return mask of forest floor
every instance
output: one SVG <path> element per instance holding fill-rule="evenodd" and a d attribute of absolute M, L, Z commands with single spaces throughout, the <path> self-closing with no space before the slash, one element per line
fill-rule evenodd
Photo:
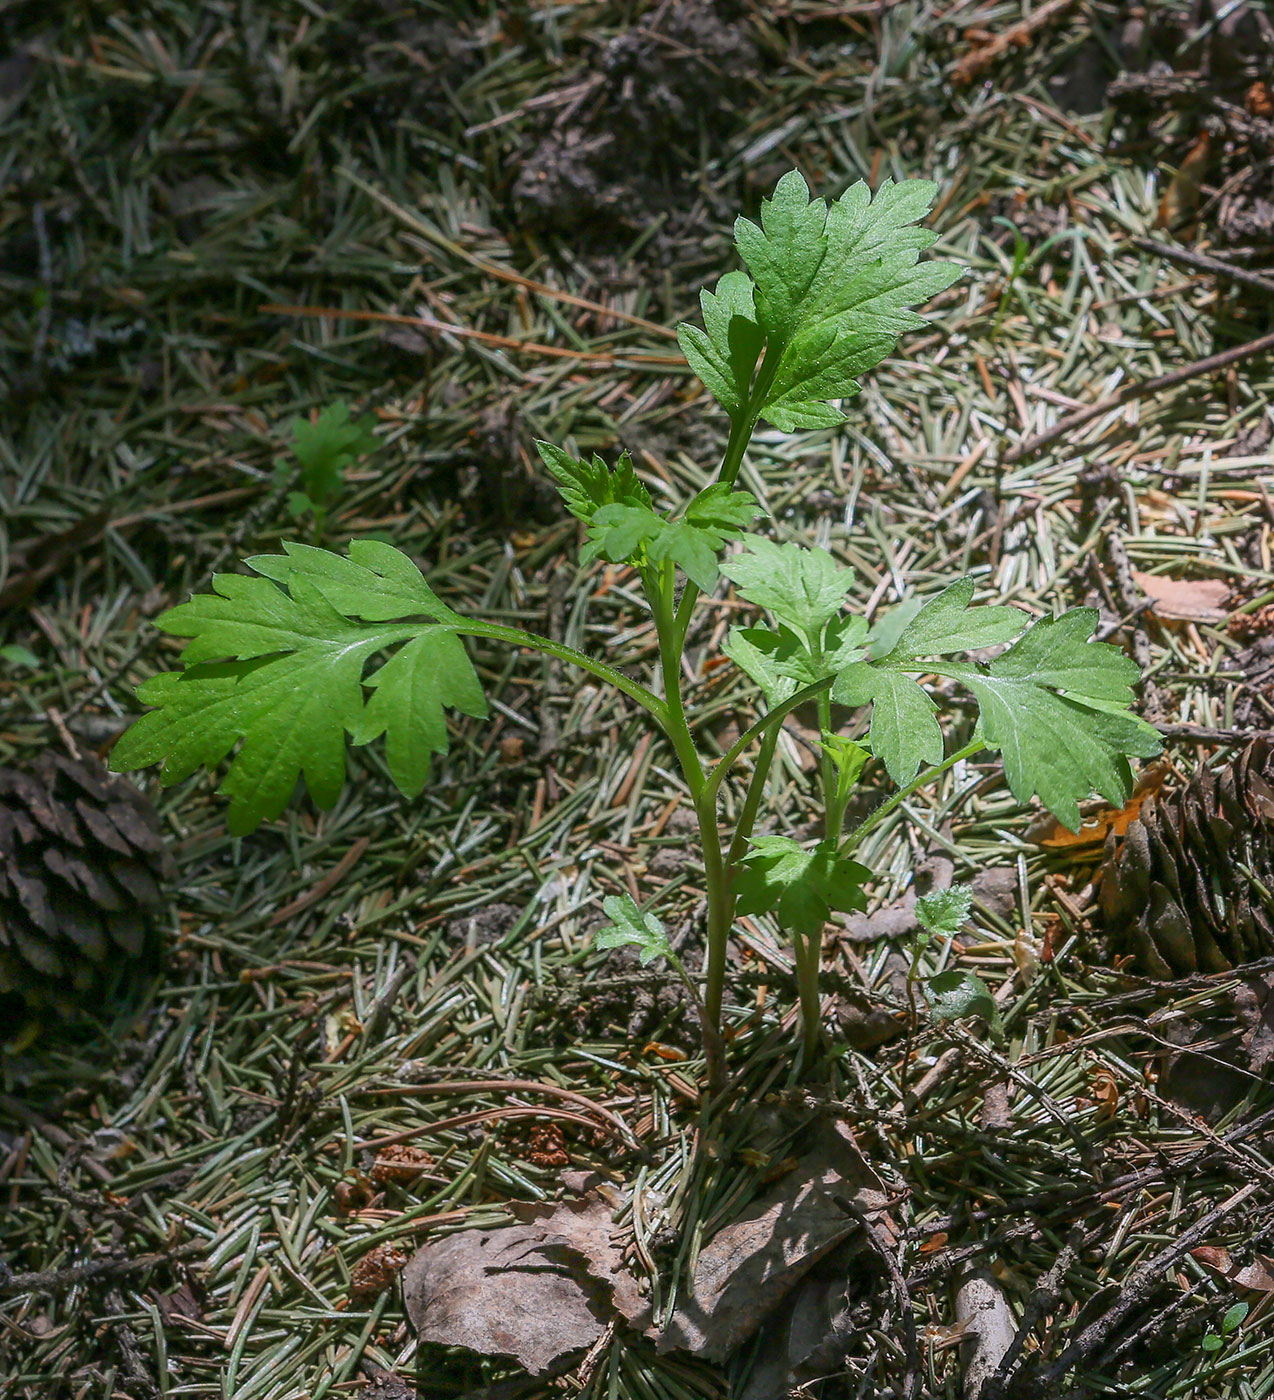
<path fill-rule="evenodd" d="M 1206 373 L 1196 363 L 1272 332 L 1274 48 L 1260 7 L 1114 3 L 546 0 L 468 5 L 387 0 L 152 0 L 144 5 L 0 6 L 0 538 L 0 763 L 20 765 L 60 736 L 103 754 L 138 708 L 133 688 L 176 655 L 150 619 L 294 530 L 276 469 L 296 420 L 340 399 L 375 417 L 378 444 L 350 477 L 327 526 L 329 543 L 378 534 L 410 552 L 454 607 L 540 628 L 638 671 L 652 658 L 652 632 L 621 569 L 593 568 L 576 588 L 577 535 L 530 448 L 536 437 L 633 461 L 665 499 L 685 497 L 716 467 L 726 422 L 688 372 L 671 331 L 732 261 L 730 225 L 795 164 L 820 193 L 921 174 L 939 181 L 936 252 L 969 268 L 830 431 L 757 435 L 743 475 L 782 538 L 822 544 L 858 571 L 855 599 L 870 615 L 971 571 L 989 596 L 1040 612 L 1087 601 L 1149 672 L 1142 705 L 1168 738 L 1155 781 L 1178 786 L 1274 723 L 1270 354 L 1244 352 Z M 871 836 L 871 913 L 827 928 L 825 993 L 839 1051 L 812 1083 L 798 1076 L 792 958 L 763 918 L 741 929 L 729 989 L 734 1098 L 707 1113 L 695 1025 L 674 978 L 590 945 L 606 894 L 652 896 L 695 954 L 701 876 L 682 785 L 639 713 L 530 655 L 477 648 L 493 720 L 460 720 L 421 800 L 398 798 L 374 746 L 356 751 L 340 803 L 322 815 L 303 797 L 278 821 L 236 840 L 205 776 L 153 794 L 178 861 L 172 948 L 147 1009 L 41 1035 L 0 1055 L 0 1396 L 5 1400 L 560 1397 L 659 1399 L 971 1395 L 979 1346 L 1015 1339 L 991 1394 L 1245 1397 L 1274 1395 L 1273 1039 L 1256 972 L 1153 980 L 1104 929 L 1094 891 L 1109 812 L 1073 842 L 1012 802 L 993 758 L 914 796 Z M 700 1345 L 666 1349 L 620 1325 L 543 1377 L 481 1345 L 518 1298 L 474 1299 L 471 1347 L 417 1344 L 396 1277 L 406 1257 L 447 1232 L 500 1229 L 593 1171 L 609 1182 L 617 1241 L 659 1322 L 673 1315 L 701 1250 L 758 1203 L 775 1203 L 769 1250 L 811 1258 L 799 1191 L 828 1161 L 828 1125 L 850 1129 L 885 1211 L 840 1234 L 786 1305 L 759 1293 Z M 996 992 L 1006 1035 L 899 1016 L 913 880 L 954 877 L 979 890 L 972 931 L 950 954 Z M 742 688 L 714 664 L 729 603 L 692 638 L 688 661 L 704 750 L 718 752 L 751 721 Z M 774 830 L 803 832 L 811 821 L 809 736 L 794 722 L 771 793 Z M 1102 404 L 1083 424 L 1048 434 L 1068 412 Z"/>

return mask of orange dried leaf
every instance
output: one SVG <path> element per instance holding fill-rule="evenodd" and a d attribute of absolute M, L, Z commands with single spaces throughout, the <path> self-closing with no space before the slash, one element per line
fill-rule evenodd
<path fill-rule="evenodd" d="M 1171 179 L 1160 202 L 1155 226 L 1173 231 L 1183 238 L 1192 237 L 1194 221 L 1202 198 L 1202 189 L 1212 157 L 1212 142 L 1208 132 L 1204 131 L 1192 144 L 1185 154 L 1178 169 Z"/>
<path fill-rule="evenodd" d="M 1167 621 L 1222 622 L 1227 616 L 1226 604 L 1231 597 L 1231 589 L 1224 581 L 1215 579 L 1179 579 L 1132 570 L 1132 578 L 1152 602 L 1152 612 L 1158 619 Z"/>
<path fill-rule="evenodd" d="M 1166 766 L 1152 763 L 1141 773 L 1129 800 L 1122 809 L 1105 807 L 1086 819 L 1077 832 L 1072 832 L 1051 816 L 1030 831 L 1031 838 L 1046 849 L 1063 850 L 1079 847 L 1097 847 L 1104 843 L 1109 832 L 1121 838 L 1131 823 L 1138 818 L 1145 801 L 1162 786 L 1167 774 Z"/>

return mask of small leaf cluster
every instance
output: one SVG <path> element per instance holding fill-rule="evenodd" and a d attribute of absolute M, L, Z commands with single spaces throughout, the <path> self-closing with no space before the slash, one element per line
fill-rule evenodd
<path fill-rule="evenodd" d="M 377 441 L 372 432 L 376 419 L 368 413 L 353 419 L 348 403 L 336 401 L 320 411 L 313 421 L 298 416 L 291 425 L 293 463 L 284 458 L 276 465 L 276 475 L 280 481 L 290 481 L 295 470 L 299 468 L 300 489 L 289 490 L 287 497 L 288 509 L 294 518 L 313 517 L 316 535 L 321 537 L 325 528 L 328 511 L 342 489 L 346 473 L 363 456 L 375 450 Z"/>

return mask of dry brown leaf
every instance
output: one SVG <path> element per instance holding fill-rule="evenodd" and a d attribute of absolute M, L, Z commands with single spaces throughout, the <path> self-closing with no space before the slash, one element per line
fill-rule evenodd
<path fill-rule="evenodd" d="M 859 1228 L 857 1220 L 835 1197 L 849 1198 L 881 1229 L 892 1232 L 883 1185 L 861 1154 L 846 1127 L 827 1124 L 814 1148 L 802 1158 L 798 1169 L 772 1187 L 740 1218 L 718 1231 L 698 1255 L 691 1288 L 658 1338 L 659 1351 L 681 1349 L 715 1360 L 724 1360 L 761 1325 L 822 1258 Z"/>
<path fill-rule="evenodd" d="M 624 1261 L 622 1249 L 614 1243 L 613 1205 L 604 1198 L 599 1177 L 582 1172 L 563 1172 L 562 1179 L 568 1187 L 581 1193 L 578 1197 L 553 1205 L 514 1205 L 514 1212 L 521 1218 L 537 1225 L 543 1230 L 546 1248 L 561 1247 L 572 1253 L 583 1265 L 591 1278 L 602 1284 L 616 1311 L 631 1325 L 643 1325 L 649 1309 L 647 1300 L 640 1290 L 636 1279 Z"/>
<path fill-rule="evenodd" d="M 1212 157 L 1212 142 L 1208 131 L 1203 131 L 1186 151 L 1176 172 L 1171 178 L 1158 207 L 1156 227 L 1167 229 L 1185 240 L 1193 236 L 1195 219 L 1202 197 L 1202 189 Z"/>
<path fill-rule="evenodd" d="M 1200 1264 L 1238 1288 L 1257 1293 L 1265 1294 L 1274 1293 L 1274 1259 L 1259 1253 L 1254 1254 L 1252 1263 L 1244 1265 L 1235 1264 L 1229 1251 L 1223 1246 L 1201 1246 L 1191 1251 L 1191 1256 Z"/>
<path fill-rule="evenodd" d="M 483 1356 L 513 1357 L 534 1377 L 557 1371 L 565 1358 L 595 1344 L 617 1312 L 629 1321 L 645 1323 L 646 1303 L 612 1239 L 613 1207 L 591 1189 L 580 1198 L 552 1205 L 514 1206 L 523 1223 L 491 1230 L 466 1230 L 426 1244 L 408 1264 L 402 1279 L 407 1312 L 422 1341 L 466 1348 Z M 588 1184 L 577 1174 L 566 1174 L 572 1185 Z"/>
<path fill-rule="evenodd" d="M 491 1230 L 466 1230 L 425 1245 L 408 1264 L 403 1279 L 405 1310 L 423 1342 L 463 1347 L 484 1356 L 512 1357 L 533 1376 L 548 1374 L 563 1357 L 591 1346 L 606 1328 L 578 1279 L 540 1253 L 544 1232 L 536 1226 L 519 1225 Z"/>
<path fill-rule="evenodd" d="M 1133 570 L 1132 579 L 1152 602 L 1152 611 L 1158 619 L 1168 621 L 1223 622 L 1229 614 L 1225 605 L 1231 597 L 1231 589 L 1224 581 L 1215 579 L 1179 579 Z"/>

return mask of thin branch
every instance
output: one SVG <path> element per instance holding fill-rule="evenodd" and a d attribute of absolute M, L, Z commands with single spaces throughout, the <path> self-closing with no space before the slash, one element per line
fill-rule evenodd
<path fill-rule="evenodd" d="M 1093 420 L 1115 409 L 1174 387 L 1197 377 L 1209 374 L 1251 357 L 1274 349 L 1274 332 L 1240 345 L 1193 362 L 1153 379 L 1126 385 L 1115 393 L 1097 402 L 1066 415 L 1048 429 L 1024 440 L 1008 450 L 1001 459 L 1001 465 L 1010 466 L 1036 454 L 1059 438 L 1069 435 Z"/>

